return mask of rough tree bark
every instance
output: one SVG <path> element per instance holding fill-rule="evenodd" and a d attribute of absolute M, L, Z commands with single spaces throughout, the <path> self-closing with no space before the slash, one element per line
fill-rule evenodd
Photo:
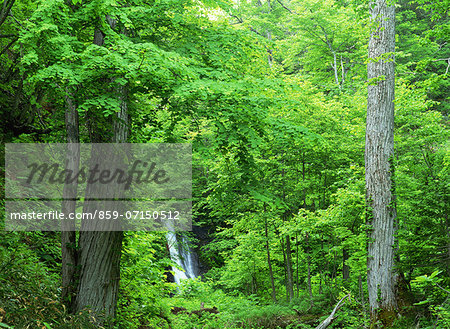
<path fill-rule="evenodd" d="M 79 311 L 85 308 L 90 308 L 99 320 L 97 324 L 104 324 L 107 319 L 115 318 L 120 276 L 120 263 L 123 235 L 116 223 L 111 223 L 110 229 L 106 231 L 106 227 L 102 227 L 103 231 L 81 231 L 78 244 L 79 248 L 79 255 L 78 264 L 80 271 L 75 304 L 75 311 Z M 128 136 L 128 118 L 127 95 L 126 86 L 115 90 L 121 101 L 120 110 L 111 123 L 113 131 L 112 140 L 99 140 L 103 142 L 126 143 Z M 84 205 L 83 212 L 92 214 L 99 203 L 86 201 Z M 100 30 L 96 30 L 94 36 L 94 44 L 103 45 L 104 41 L 104 35 Z M 112 157 L 111 162 L 119 166 L 120 157 L 114 157 L 114 155 L 102 154 L 95 152 L 94 157 Z M 115 26 L 115 21 L 107 17 L 108 22 L 113 29 Z M 120 191 L 114 196 L 120 199 Z"/>
<path fill-rule="evenodd" d="M 367 276 L 370 310 L 373 323 L 380 322 L 387 327 L 395 319 L 397 307 L 395 289 L 396 277 L 394 265 L 396 221 L 395 197 L 393 180 L 394 128 L 394 62 L 395 40 L 395 11 L 393 3 L 389 3 L 384 0 L 376 0 L 370 2 L 370 16 L 373 29 L 369 40 L 368 87 L 368 100 L 366 130 L 365 161 L 367 222 L 371 226 L 368 235 L 368 245 Z"/>
<path fill-rule="evenodd" d="M 74 220 L 62 220 L 61 244 L 62 260 L 62 292 L 61 297 L 69 312 L 73 312 L 76 272 L 77 257 L 76 246 L 76 237 Z M 67 145 L 66 168 L 75 172 L 79 171 L 80 152 L 79 137 L 79 126 L 78 111 L 73 99 L 73 94 L 66 89 L 65 102 L 66 100 L 65 121 L 68 147 Z M 66 214 L 75 213 L 77 192 L 77 181 L 65 185 L 63 190 L 62 213 Z"/>
<path fill-rule="evenodd" d="M 79 311 L 85 308 L 90 308 L 99 319 L 99 324 L 105 324 L 106 319 L 115 318 L 120 277 L 120 263 L 123 235 L 119 222 L 108 222 L 109 227 L 102 226 L 102 231 L 96 231 L 94 226 L 93 231 L 81 231 L 79 239 L 79 259 L 78 263 L 80 270 L 78 288 L 76 297 L 75 310 Z M 126 142 L 128 131 L 126 125 L 127 110 L 126 101 L 123 97 L 121 109 L 118 113 L 113 124 L 114 130 L 113 142 L 118 143 Z M 92 163 L 96 163 L 95 159 L 102 158 L 98 163 L 105 163 L 105 158 L 119 168 L 124 157 L 119 154 L 108 154 L 108 150 L 96 150 L 92 155 L 94 159 Z M 83 209 L 84 213 L 94 213 L 102 202 L 86 200 Z M 109 184 L 100 188 L 113 189 L 100 195 L 107 195 L 122 200 L 121 190 Z M 116 201 L 115 203 L 105 203 L 104 210 L 124 212 L 120 210 L 121 203 Z M 83 222 L 82 227 L 90 229 L 89 224 Z M 90 194 L 89 184 L 88 183 L 87 198 Z M 100 192 L 96 188 L 95 193 Z"/>

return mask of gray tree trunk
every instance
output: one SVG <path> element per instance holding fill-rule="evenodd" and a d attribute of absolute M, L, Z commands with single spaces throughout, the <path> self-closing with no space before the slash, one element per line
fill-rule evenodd
<path fill-rule="evenodd" d="M 115 318 L 120 277 L 120 263 L 123 235 L 119 222 L 110 221 L 107 227 L 102 227 L 102 231 L 95 231 L 95 228 L 89 227 L 89 223 L 82 223 L 83 228 L 94 229 L 94 231 L 81 231 L 79 241 L 79 263 L 80 271 L 75 310 L 79 311 L 87 307 L 91 309 L 99 320 L 99 324 L 105 324 L 106 319 Z M 123 102 L 113 124 L 114 128 L 113 141 L 117 143 L 125 142 L 128 135 L 128 128 L 124 127 L 127 121 L 127 107 L 123 89 Z M 114 163 L 114 166 L 120 167 L 123 156 L 112 154 L 102 153 L 102 149 L 92 153 L 93 163 L 100 162 L 104 163 L 106 157 L 110 163 Z M 101 203 L 97 201 L 90 201 L 86 200 L 83 209 L 84 213 L 94 213 Z M 114 193 L 110 189 L 107 194 L 118 199 L 123 197 L 120 190 L 110 185 L 106 186 L 99 186 L 98 188 L 114 189 Z M 116 201 L 112 204 L 106 204 L 101 210 L 108 210 L 123 212 L 120 208 L 122 203 Z M 89 186 L 86 193 L 87 199 L 92 191 Z M 102 161 L 95 161 L 96 158 L 102 158 Z M 95 194 L 99 195 L 99 191 L 95 190 Z"/>
<path fill-rule="evenodd" d="M 368 100 L 366 130 L 365 163 L 367 222 L 371 227 L 368 233 L 368 245 L 367 276 L 370 310 L 371 315 L 374 322 L 380 320 L 385 325 L 389 325 L 395 319 L 397 307 L 395 289 L 396 277 L 394 267 L 396 220 L 395 195 L 393 179 L 394 129 L 394 62 L 395 40 L 395 11 L 393 3 L 389 4 L 384 0 L 375 0 L 370 3 L 370 16 L 373 30 L 369 39 L 368 88 Z"/>
<path fill-rule="evenodd" d="M 99 320 L 99 323 L 104 323 L 105 319 L 111 318 L 115 317 L 120 275 L 120 260 L 123 232 L 112 231 L 106 232 L 89 231 L 87 232 L 80 232 L 80 238 L 79 242 L 80 250 L 80 275 L 75 307 L 76 311 L 80 311 L 85 308 L 90 308 Z"/>
<path fill-rule="evenodd" d="M 69 312 L 73 312 L 75 287 L 77 257 L 76 248 L 76 237 L 74 220 L 62 220 L 61 244 L 62 260 L 62 292 L 61 297 Z M 73 94 L 67 89 L 65 98 L 66 104 L 65 119 L 65 123 L 67 134 L 67 147 L 66 168 L 74 172 L 78 172 L 79 168 L 80 148 L 79 141 L 79 128 L 78 111 L 73 99 Z M 62 207 L 62 213 L 67 214 L 75 212 L 76 207 L 77 187 L 77 181 L 64 185 Z"/>
<path fill-rule="evenodd" d="M 77 294 L 76 297 L 75 310 L 78 311 L 87 308 L 91 309 L 96 316 L 99 325 L 104 324 L 107 320 L 115 317 L 117 304 L 120 276 L 120 262 L 123 236 L 123 232 L 118 230 L 121 228 L 116 223 L 112 222 L 108 231 L 81 231 L 79 239 L 79 258 L 78 263 L 80 270 Z M 125 86 L 116 90 L 116 92 L 121 101 L 120 110 L 111 123 L 114 134 L 111 141 L 99 140 L 103 142 L 126 143 L 128 136 L 128 121 L 127 90 Z M 103 45 L 104 41 L 104 36 L 102 32 L 97 30 L 94 35 L 94 44 Z M 87 213 L 94 211 L 98 204 L 86 201 L 82 210 Z M 117 167 L 124 157 L 112 155 L 111 161 Z M 95 157 L 111 157 L 111 155 L 95 152 L 93 164 L 95 161 Z M 113 28 L 115 23 L 107 17 L 108 22 Z M 86 194 L 89 197 L 89 185 Z M 120 199 L 121 195 L 117 193 L 116 197 Z"/>

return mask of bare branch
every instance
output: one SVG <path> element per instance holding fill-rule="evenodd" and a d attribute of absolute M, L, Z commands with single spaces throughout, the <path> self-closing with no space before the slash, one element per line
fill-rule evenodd
<path fill-rule="evenodd" d="M 265 38 L 265 36 L 261 33 L 257 31 L 257 30 L 250 26 L 249 27 L 250 31 L 251 31 Z"/>
<path fill-rule="evenodd" d="M 229 13 L 230 17 L 236 18 L 238 22 L 239 23 L 243 23 L 243 20 L 239 17 L 235 15 L 230 13 L 230 15 Z"/>
<path fill-rule="evenodd" d="M 10 9 L 9 16 L 11 16 L 14 20 L 17 24 L 18 24 L 23 28 L 28 31 L 30 30 L 27 28 L 23 25 L 22 25 L 20 21 L 15 18 L 11 10 Z"/>
<path fill-rule="evenodd" d="M 448 294 L 450 294 L 450 291 L 447 290 L 441 286 L 437 283 L 435 283 L 438 288 L 439 288 Z"/>
<path fill-rule="evenodd" d="M 437 59 L 431 61 L 433 62 L 446 61 L 450 61 L 450 58 L 441 58 L 443 59 Z"/>
<path fill-rule="evenodd" d="M 333 321 L 335 318 L 335 313 L 344 305 L 344 301 L 348 296 L 348 298 L 350 302 L 350 294 L 344 296 L 336 305 L 330 315 L 320 324 L 315 328 L 318 329 L 324 329 L 330 325 Z"/>
<path fill-rule="evenodd" d="M 293 14 L 298 15 L 298 13 L 297 13 L 294 11 L 293 11 L 286 6 L 279 0 L 276 1 L 286 10 L 290 13 Z"/>

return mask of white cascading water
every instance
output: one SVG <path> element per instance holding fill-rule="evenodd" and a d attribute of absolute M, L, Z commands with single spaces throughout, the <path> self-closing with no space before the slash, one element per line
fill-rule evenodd
<path fill-rule="evenodd" d="M 197 277 L 195 267 L 195 261 L 188 244 L 188 240 L 183 234 L 181 238 L 181 243 L 177 242 L 176 232 L 170 231 L 165 235 L 168 243 L 171 258 L 178 266 L 173 266 L 172 269 L 173 269 L 175 282 L 178 284 L 183 280 Z M 180 268 L 184 270 L 180 270 Z"/>

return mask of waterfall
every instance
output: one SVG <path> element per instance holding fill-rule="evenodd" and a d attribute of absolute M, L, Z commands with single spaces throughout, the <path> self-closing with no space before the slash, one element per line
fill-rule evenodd
<path fill-rule="evenodd" d="M 169 231 L 166 235 L 171 259 L 179 266 L 173 266 L 172 269 L 173 269 L 175 282 L 178 284 L 183 280 L 192 278 L 196 278 L 198 273 L 198 262 L 197 258 L 195 254 L 191 249 L 189 245 L 189 241 L 185 235 L 181 235 L 180 242 L 177 241 L 177 237 L 175 232 Z M 179 268 L 184 269 L 180 270 Z"/>

